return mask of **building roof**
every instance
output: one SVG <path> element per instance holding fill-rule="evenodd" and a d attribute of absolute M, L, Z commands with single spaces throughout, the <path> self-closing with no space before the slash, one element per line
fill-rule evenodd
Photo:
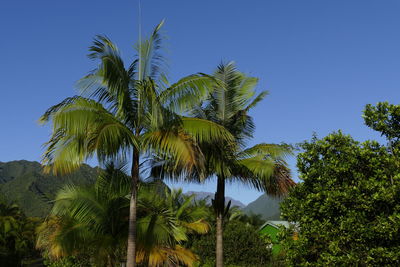
<path fill-rule="evenodd" d="M 271 225 L 272 227 L 279 228 L 280 226 L 284 226 L 285 228 L 289 228 L 290 224 L 288 221 L 268 221 L 266 222 L 259 228 L 262 229 L 268 225 Z"/>

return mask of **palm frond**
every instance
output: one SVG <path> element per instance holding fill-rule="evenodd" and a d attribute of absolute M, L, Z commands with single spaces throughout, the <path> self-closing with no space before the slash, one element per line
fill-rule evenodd
<path fill-rule="evenodd" d="M 165 264 L 168 266 L 178 266 L 182 265 L 190 267 L 194 266 L 194 264 L 198 259 L 197 255 L 196 255 L 188 249 L 178 245 L 172 248 L 168 247 L 158 247 L 154 248 L 148 253 L 140 249 L 137 256 L 137 262 L 144 262 L 146 258 L 146 254 L 149 254 L 147 263 L 149 267 L 155 267 L 162 266 Z"/>
<path fill-rule="evenodd" d="M 269 93 L 268 91 L 263 91 L 255 97 L 250 103 L 250 104 L 246 105 L 248 106 L 243 109 L 247 111 L 248 111 L 253 108 L 266 97 Z"/>
<path fill-rule="evenodd" d="M 202 143 L 223 142 L 228 144 L 234 141 L 234 138 L 230 132 L 222 126 L 209 120 L 202 119 L 196 118 L 182 117 L 183 130 L 192 136 L 196 142 Z"/>
<path fill-rule="evenodd" d="M 184 132 L 180 131 L 173 131 L 159 131 L 146 133 L 143 137 L 143 145 L 150 150 L 164 158 L 168 158 L 173 159 L 174 163 L 174 169 L 179 168 L 179 166 L 189 170 L 193 168 L 201 169 L 203 167 L 202 156 L 201 152 L 191 137 L 191 136 Z"/>
<path fill-rule="evenodd" d="M 213 77 L 202 73 L 191 75 L 185 77 L 181 79 L 176 83 L 173 84 L 168 88 L 161 93 L 160 98 L 161 103 L 162 103 L 170 109 L 175 112 L 183 113 L 189 110 L 194 106 L 207 98 L 212 91 L 213 85 L 216 81 Z"/>
<path fill-rule="evenodd" d="M 43 120 L 47 120 L 51 119 L 53 123 L 53 133 L 51 139 L 45 144 L 46 150 L 43 156 L 42 163 L 47 166 L 46 171 L 51 169 L 56 173 L 68 173 L 79 167 L 82 162 L 88 158 L 96 154 L 102 163 L 107 158 L 117 156 L 121 151 L 123 152 L 133 146 L 138 146 L 137 140 L 130 130 L 118 120 L 99 103 L 81 97 L 77 97 L 73 99 L 51 108 L 43 115 Z"/>
<path fill-rule="evenodd" d="M 204 234 L 208 233 L 210 229 L 210 225 L 203 219 L 201 219 L 195 222 L 183 223 L 183 226 L 190 230 L 191 232 L 199 234 Z"/>
<path fill-rule="evenodd" d="M 234 170 L 234 175 L 231 179 L 237 179 L 243 183 L 272 196 L 283 196 L 287 194 L 290 188 L 294 186 L 295 184 L 291 177 L 289 169 L 286 162 L 280 159 L 274 159 L 266 158 L 261 155 L 238 160 L 239 167 Z"/>
<path fill-rule="evenodd" d="M 101 60 L 98 68 L 91 73 L 80 80 L 77 85 L 80 90 L 82 95 L 97 99 L 101 102 L 105 103 L 115 112 L 116 116 L 122 120 L 133 119 L 133 117 L 136 113 L 135 106 L 132 101 L 130 93 L 131 79 L 131 74 L 125 68 L 124 63 L 116 46 L 111 40 L 104 36 L 97 36 L 94 41 L 94 45 L 90 47 L 91 54 L 88 57 Z"/>
<path fill-rule="evenodd" d="M 284 159 L 288 157 L 293 155 L 293 153 L 289 146 L 285 145 L 270 144 L 264 143 L 259 143 L 261 144 L 257 144 L 252 147 L 245 149 L 244 150 L 239 152 L 237 156 L 239 158 L 243 158 L 261 155 L 265 157 L 269 157 L 275 159 L 279 158 Z"/>
<path fill-rule="evenodd" d="M 161 52 L 162 46 L 163 37 L 160 32 L 161 29 L 164 23 L 164 19 L 154 28 L 153 32 L 149 38 L 141 41 L 136 45 L 136 49 L 138 53 L 138 59 L 136 62 L 137 76 L 137 80 L 142 80 L 148 77 L 152 78 L 154 80 L 158 81 L 163 68 L 165 67 L 165 61 Z"/>

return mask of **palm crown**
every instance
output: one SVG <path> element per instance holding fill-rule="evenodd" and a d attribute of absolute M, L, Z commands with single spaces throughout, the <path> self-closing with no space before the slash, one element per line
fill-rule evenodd
<path fill-rule="evenodd" d="M 247 113 L 253 108 L 267 95 L 267 90 L 256 95 L 255 88 L 258 82 L 257 78 L 247 76 L 237 70 L 234 63 L 229 63 L 219 65 L 210 84 L 208 97 L 203 101 L 191 107 L 190 114 L 195 118 L 212 121 L 228 130 L 234 138 L 235 142 L 200 142 L 199 146 L 205 157 L 205 176 L 209 178 L 220 176 L 229 181 L 238 181 L 272 195 L 284 195 L 293 184 L 290 174 L 285 158 L 292 153 L 288 145 L 281 145 L 262 143 L 246 148 L 246 142 L 252 137 L 255 128 L 252 117 Z M 184 170 L 174 169 L 174 162 L 163 159 L 154 159 L 152 171 L 154 176 L 159 176 L 169 179 L 182 179 L 200 182 L 199 172 L 194 171 L 189 173 Z"/>

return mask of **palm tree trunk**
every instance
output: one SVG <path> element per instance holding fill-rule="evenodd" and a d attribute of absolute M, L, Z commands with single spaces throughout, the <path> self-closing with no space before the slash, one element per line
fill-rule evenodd
<path fill-rule="evenodd" d="M 128 234 L 127 257 L 127 263 L 126 267 L 136 267 L 136 234 L 137 200 L 138 183 L 139 177 L 139 154 L 137 149 L 134 149 L 132 163 L 131 175 L 132 179 L 132 184 L 130 204 L 129 225 Z"/>
<path fill-rule="evenodd" d="M 216 267 L 223 267 L 223 222 L 224 218 L 225 200 L 225 180 L 223 176 L 217 176 L 218 182 L 217 181 L 216 203 L 216 256 Z"/>

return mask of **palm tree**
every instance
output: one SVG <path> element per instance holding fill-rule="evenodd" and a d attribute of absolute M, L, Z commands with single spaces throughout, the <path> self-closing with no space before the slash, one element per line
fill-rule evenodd
<path fill-rule="evenodd" d="M 91 186 L 66 186 L 58 192 L 51 215 L 38 229 L 37 247 L 47 251 L 50 257 L 56 258 L 83 253 L 89 254 L 97 266 L 115 266 L 124 256 L 127 238 L 125 234 L 128 227 L 128 217 L 130 197 L 131 181 L 130 177 L 125 174 L 123 166 L 116 166 L 110 163 L 99 177 L 95 185 Z M 171 266 L 182 264 L 190 267 L 197 260 L 197 256 L 181 245 L 190 233 L 202 234 L 208 232 L 209 226 L 203 219 L 207 211 L 203 208 L 192 205 L 191 198 L 183 197 L 180 191 L 166 191 L 162 194 L 163 188 L 154 183 L 142 183 L 139 187 L 137 233 L 138 237 L 137 263 L 147 266 L 159 266 L 163 264 Z"/>
<path fill-rule="evenodd" d="M 45 222 L 41 224 L 38 230 L 37 248 L 45 251 L 49 257 L 57 259 L 63 257 L 73 255 L 92 255 L 96 265 L 101 266 L 105 263 L 110 266 L 114 266 L 121 259 L 125 257 L 123 252 L 126 248 L 126 234 L 128 227 L 130 185 L 131 181 L 130 177 L 123 172 L 123 166 L 114 166 L 114 164 L 108 164 L 106 170 L 101 172 L 95 184 L 90 186 L 82 186 L 66 185 L 57 193 L 52 210 Z"/>
<path fill-rule="evenodd" d="M 221 64 L 213 76 L 218 82 L 206 102 L 198 107 L 194 112 L 197 117 L 206 118 L 228 129 L 235 136 L 236 144 L 231 146 L 223 146 L 216 144 L 211 150 L 207 144 L 202 150 L 207 156 L 208 170 L 209 176 L 217 176 L 217 189 L 215 195 L 214 206 L 216 214 L 216 267 L 223 267 L 223 223 L 226 212 L 225 203 L 225 183 L 236 181 L 240 182 L 275 196 L 285 194 L 294 183 L 290 178 L 290 173 L 284 158 L 289 152 L 288 147 L 271 144 L 259 144 L 244 150 L 245 142 L 251 137 L 255 127 L 252 118 L 248 115 L 248 111 L 255 106 L 268 94 L 266 90 L 255 96 L 255 87 L 259 79 L 252 77 L 247 77 L 236 69 L 233 62 L 226 64 Z"/>
<path fill-rule="evenodd" d="M 206 118 L 228 129 L 235 136 L 236 144 L 231 146 L 223 146 L 216 144 L 210 150 L 208 144 L 201 148 L 207 159 L 209 176 L 217 176 L 217 189 L 215 195 L 214 206 L 216 213 L 216 267 L 223 267 L 223 220 L 226 213 L 225 202 L 225 183 L 236 181 L 240 182 L 275 196 L 285 194 L 294 183 L 290 178 L 290 173 L 284 158 L 289 152 L 288 147 L 271 144 L 259 144 L 244 150 L 245 142 L 251 137 L 255 127 L 252 118 L 248 115 L 248 111 L 255 106 L 268 94 L 266 90 L 255 96 L 255 87 L 259 79 L 252 77 L 247 77 L 236 69 L 233 62 L 226 64 L 221 64 L 213 76 L 218 82 L 206 102 L 195 109 L 194 113 L 197 117 Z"/>
<path fill-rule="evenodd" d="M 182 263 L 186 266 L 192 266 L 199 259 L 196 255 L 188 249 L 181 245 L 188 240 L 188 236 L 194 234 L 206 234 L 209 230 L 209 224 L 203 219 L 207 214 L 207 208 L 193 205 L 192 199 L 182 195 L 182 191 L 168 190 L 162 195 L 154 193 L 154 190 L 149 190 L 147 194 L 143 194 L 139 199 L 140 206 L 140 210 L 145 213 L 138 222 L 139 234 L 140 238 L 138 243 L 140 248 L 138 256 L 140 260 L 146 264 L 145 266 L 159 266 L 164 263 L 168 266 L 181 266 Z"/>
<path fill-rule="evenodd" d="M 174 84 L 169 84 L 163 71 L 162 38 L 160 34 L 161 22 L 155 29 L 149 38 L 139 43 L 136 48 L 138 54 L 135 60 L 126 68 L 117 48 L 107 37 L 98 36 L 91 47 L 89 57 L 100 61 L 98 67 L 79 82 L 82 95 L 68 98 L 47 110 L 40 120 L 42 124 L 51 121 L 53 130 L 51 138 L 47 143 L 42 162 L 47 171 L 52 170 L 56 173 L 67 173 L 76 169 L 87 159 L 96 155 L 100 163 L 117 158 L 132 159 L 131 172 L 132 183 L 130 204 L 127 255 L 127 267 L 136 266 L 136 251 L 137 189 L 144 158 L 155 155 L 173 160 L 175 168 L 181 168 L 191 171 L 195 169 L 200 172 L 204 166 L 204 158 L 198 146 L 198 142 L 209 142 L 223 139 L 232 140 L 231 135 L 221 126 L 203 119 L 182 117 L 173 112 L 186 107 L 188 101 L 197 101 L 205 96 L 207 92 L 206 87 L 212 83 L 212 78 L 202 74 L 191 75 L 180 80 Z"/>
<path fill-rule="evenodd" d="M 175 189 L 166 194 L 164 199 L 166 204 L 176 217 L 175 220 L 180 223 L 180 227 L 186 236 L 194 233 L 199 234 L 205 234 L 209 231 L 210 227 L 208 221 L 205 219 L 208 217 L 209 213 L 208 207 L 204 205 L 199 205 L 194 201 L 195 195 L 188 196 L 183 194 L 181 189 Z M 182 241 L 187 241 L 185 237 Z"/>
<path fill-rule="evenodd" d="M 213 204 L 216 215 L 216 267 L 223 267 L 223 220 L 229 209 L 230 203 L 225 207 L 225 183 L 237 181 L 261 191 L 274 196 L 284 195 L 294 183 L 291 179 L 289 170 L 284 158 L 291 153 L 288 146 L 262 143 L 249 148 L 245 148 L 246 143 L 252 136 L 255 126 L 252 119 L 247 113 L 254 107 L 268 94 L 265 90 L 256 96 L 255 88 L 259 79 L 252 77 L 248 77 L 236 69 L 235 64 L 231 62 L 227 64 L 220 64 L 214 74 L 214 81 L 207 100 L 193 107 L 191 111 L 194 117 L 212 121 L 228 130 L 235 137 L 235 142 L 231 143 L 218 142 L 200 144 L 201 150 L 205 157 L 205 174 L 210 179 L 217 178 L 217 188 Z M 169 179 L 177 179 L 180 175 L 179 170 L 172 170 L 173 162 L 161 160 L 153 162 L 153 174 Z M 198 173 L 192 172 L 186 175 L 186 180 L 192 180 L 199 181 Z"/>

